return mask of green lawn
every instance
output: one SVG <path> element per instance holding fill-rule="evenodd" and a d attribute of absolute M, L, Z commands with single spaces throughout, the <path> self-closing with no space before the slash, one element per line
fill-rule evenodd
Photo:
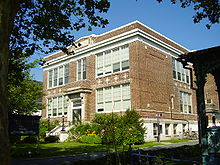
<path fill-rule="evenodd" d="M 74 142 L 65 142 L 61 143 L 56 143 L 40 144 L 39 147 L 38 152 L 36 148 L 37 148 L 36 144 L 17 144 L 12 146 L 11 149 L 12 157 L 15 159 L 24 159 L 29 157 L 28 152 L 30 153 L 31 151 L 31 157 L 42 157 L 63 156 L 67 156 L 77 154 L 89 153 L 102 152 L 114 151 L 114 147 L 112 146 L 108 146 L 100 144 L 86 144 Z M 146 142 L 146 143 L 139 145 L 132 145 L 133 150 L 134 149 L 141 148 L 145 148 L 159 145 L 163 145 L 163 144 L 155 142 Z M 172 140 L 170 141 L 164 141 L 167 142 L 172 143 L 183 142 L 187 142 L 187 140 Z M 118 147 L 117 150 L 121 150 L 122 152 L 123 148 L 123 147 Z M 124 150 L 128 150 L 129 146 L 125 146 Z"/>

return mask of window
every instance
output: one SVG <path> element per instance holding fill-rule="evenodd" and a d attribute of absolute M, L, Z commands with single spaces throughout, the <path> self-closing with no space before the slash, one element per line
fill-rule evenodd
<path fill-rule="evenodd" d="M 78 63 L 77 69 L 78 67 L 77 71 L 78 69 L 78 77 L 77 75 L 78 80 L 82 80 L 86 79 L 86 58 L 85 58 L 78 60 L 78 61 L 77 65 Z"/>
<path fill-rule="evenodd" d="M 183 124 L 182 129 L 183 127 L 182 133 L 185 133 L 187 130 L 187 125 L 185 124 Z"/>
<path fill-rule="evenodd" d="M 66 115 L 67 113 L 68 101 L 67 103 L 68 96 L 60 96 L 58 97 L 48 98 L 47 103 L 48 103 L 47 107 L 47 111 L 48 117 L 51 116 L 59 116 Z"/>
<path fill-rule="evenodd" d="M 114 98 L 113 96 L 114 101 L 113 105 L 114 103 L 114 110 L 121 110 L 121 92 L 120 85 L 118 86 L 114 86 L 113 88 L 113 92 Z"/>
<path fill-rule="evenodd" d="M 157 130 L 158 130 L 157 126 L 158 124 L 157 123 L 153 123 L 153 134 L 154 136 L 158 135 Z"/>
<path fill-rule="evenodd" d="M 97 76 L 99 76 L 103 75 L 103 70 L 104 72 L 103 67 L 103 53 L 101 53 L 97 55 Z"/>
<path fill-rule="evenodd" d="M 165 124 L 165 135 L 169 135 L 169 132 L 170 124 Z"/>
<path fill-rule="evenodd" d="M 63 106 L 64 110 L 63 111 L 65 116 L 67 114 L 68 104 L 67 100 L 68 102 L 68 96 L 64 96 L 64 101 Z"/>
<path fill-rule="evenodd" d="M 56 97 L 54 98 L 53 99 L 53 116 L 57 116 L 57 97 Z"/>
<path fill-rule="evenodd" d="M 51 116 L 52 110 L 52 99 L 50 97 L 48 100 L 48 117 Z"/>
<path fill-rule="evenodd" d="M 69 64 L 65 65 L 64 76 L 64 84 L 67 84 L 69 81 L 69 65 L 67 65 Z"/>
<path fill-rule="evenodd" d="M 97 89 L 97 111 L 99 112 L 104 111 L 104 104 L 103 99 L 104 101 L 103 94 L 103 88 L 101 89 Z"/>
<path fill-rule="evenodd" d="M 64 72 L 63 74 L 64 69 L 63 71 L 63 66 L 59 67 L 59 85 L 63 85 L 63 80 Z"/>
<path fill-rule="evenodd" d="M 181 91 L 180 94 L 180 111 L 184 113 L 192 113 L 192 98 L 190 93 L 184 92 Z"/>
<path fill-rule="evenodd" d="M 177 124 L 173 124 L 173 134 L 176 135 L 177 133 Z"/>
<path fill-rule="evenodd" d="M 55 68 L 54 71 L 54 85 L 52 86 L 56 87 L 57 86 L 58 72 L 58 68 Z"/>
<path fill-rule="evenodd" d="M 158 123 L 153 123 L 153 135 L 156 136 L 158 135 Z M 162 133 L 162 125 L 159 125 L 159 129 L 161 135 Z"/>
<path fill-rule="evenodd" d="M 130 102 L 130 84 L 123 84 L 121 85 L 113 86 L 97 89 L 96 93 L 97 95 L 97 99 L 96 103 L 97 111 L 99 112 L 103 111 L 108 112 L 112 112 L 113 110 L 117 111 L 129 109 L 131 107 Z"/>
<path fill-rule="evenodd" d="M 123 109 L 129 109 L 131 107 L 130 102 L 130 85 L 128 84 L 123 84 L 122 87 L 122 103 Z"/>
<path fill-rule="evenodd" d="M 58 115 L 62 115 L 63 103 L 63 99 L 61 95 L 59 98 L 58 96 Z"/>
<path fill-rule="evenodd" d="M 119 72 L 121 71 L 128 70 L 129 68 L 129 52 L 128 45 L 124 45 L 124 46 L 119 47 L 97 54 L 96 63 L 96 72 L 97 76 L 106 75 Z"/>
<path fill-rule="evenodd" d="M 189 83 L 189 70 L 183 68 L 183 67 L 182 63 L 178 62 L 173 56 L 172 61 L 173 77 L 173 79 L 178 80 L 182 82 Z"/>
<path fill-rule="evenodd" d="M 51 70 L 49 70 L 48 75 L 48 84 L 49 88 L 55 87 L 59 85 L 67 84 L 69 81 L 69 66 L 67 63 L 66 65 L 55 68 Z"/>
<path fill-rule="evenodd" d="M 111 112 L 113 107 L 112 106 L 112 92 L 111 87 L 107 87 L 106 89 L 105 87 L 105 97 L 104 95 L 105 99 L 104 97 L 105 103 L 105 111 L 110 111 Z"/>

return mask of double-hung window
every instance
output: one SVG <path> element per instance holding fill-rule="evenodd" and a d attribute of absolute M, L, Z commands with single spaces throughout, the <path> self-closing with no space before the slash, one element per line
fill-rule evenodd
<path fill-rule="evenodd" d="M 189 74 L 189 70 L 183 68 L 183 67 L 182 63 L 178 62 L 173 56 L 172 61 L 173 77 L 173 79 L 178 80 L 182 82 L 188 83 L 190 82 L 189 78 L 190 80 Z"/>
<path fill-rule="evenodd" d="M 114 98 L 113 96 L 114 103 L 113 101 L 114 106 L 114 110 L 121 110 L 121 91 L 120 86 L 113 86 L 113 92 Z"/>
<path fill-rule="evenodd" d="M 111 86 L 103 88 L 100 88 L 96 90 L 97 99 L 96 103 L 97 111 L 100 112 L 102 111 L 107 112 L 117 111 L 126 110 L 130 108 L 131 107 L 130 100 L 130 84 L 121 84 L 123 85 Z"/>
<path fill-rule="evenodd" d="M 59 85 L 63 85 L 63 78 L 64 74 L 63 71 L 64 73 L 63 66 L 60 66 L 59 69 Z"/>
<path fill-rule="evenodd" d="M 78 75 L 77 73 L 78 77 L 77 75 L 78 82 L 80 80 L 82 80 L 86 79 L 86 58 L 85 58 L 78 60 L 77 65 L 78 65 L 77 68 Z"/>
<path fill-rule="evenodd" d="M 63 67 L 63 65 L 53 69 L 49 70 L 48 75 L 48 84 L 49 88 L 55 87 L 60 85 L 67 84 L 69 81 L 69 64 L 67 64 L 65 65 Z"/>
<path fill-rule="evenodd" d="M 97 89 L 97 111 L 99 112 L 104 111 L 104 103 L 103 92 L 103 88 L 99 89 Z"/>
<path fill-rule="evenodd" d="M 67 84 L 69 81 L 69 65 L 65 65 L 64 68 L 65 66 L 64 73 L 64 84 Z"/>
<path fill-rule="evenodd" d="M 56 87 L 57 86 L 58 74 L 58 68 L 55 68 L 54 71 L 54 82 L 53 86 Z"/>
<path fill-rule="evenodd" d="M 97 76 L 108 75 L 114 73 L 121 72 L 119 71 L 124 71 L 129 69 L 129 52 L 128 45 L 125 45 L 112 49 L 102 52 L 96 55 L 96 74 Z"/>
<path fill-rule="evenodd" d="M 51 116 L 55 116 L 53 117 L 65 115 L 67 114 L 68 104 L 68 96 L 58 96 L 60 97 L 56 97 L 48 98 L 47 101 L 47 113 L 48 117 Z"/>
<path fill-rule="evenodd" d="M 53 85 L 53 70 L 51 70 L 50 69 L 49 74 L 48 78 L 49 76 L 49 87 L 50 89 Z"/>
<path fill-rule="evenodd" d="M 192 113 L 192 97 L 190 93 L 180 91 L 179 96 L 180 94 L 180 108 L 181 112 L 186 113 Z"/>

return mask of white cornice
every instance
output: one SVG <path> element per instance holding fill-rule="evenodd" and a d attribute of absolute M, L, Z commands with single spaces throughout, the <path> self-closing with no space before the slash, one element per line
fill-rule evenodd
<path fill-rule="evenodd" d="M 61 65 L 68 62 L 77 60 L 81 58 L 107 50 L 112 48 L 135 41 L 141 41 L 148 45 L 149 45 L 163 52 L 172 56 L 177 56 L 184 53 L 178 49 L 155 37 L 137 28 L 134 29 L 116 36 L 93 44 L 81 49 L 77 50 L 76 50 L 74 55 L 65 55 L 49 61 L 42 67 L 46 70 L 56 66 L 57 65 Z M 131 23 L 121 27 L 120 28 L 127 26 L 136 22 L 156 33 L 162 36 L 161 34 L 151 29 L 145 25 L 137 21 Z M 169 39 L 164 36 L 162 37 L 166 38 L 168 41 Z M 112 30 L 114 31 L 118 29 L 120 29 L 119 28 Z M 172 41 L 175 45 L 176 43 Z M 183 48 L 187 50 L 187 49 L 181 46 Z M 103 35 L 107 33 L 102 34 Z M 111 32 L 106 32 L 109 33 Z"/>

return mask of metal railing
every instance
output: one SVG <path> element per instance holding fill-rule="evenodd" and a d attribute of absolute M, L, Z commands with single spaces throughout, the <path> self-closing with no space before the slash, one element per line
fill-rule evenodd
<path fill-rule="evenodd" d="M 199 165 L 200 163 L 198 161 L 175 158 L 173 156 L 170 158 L 163 157 L 159 156 L 149 155 L 147 153 L 143 153 L 144 150 L 140 149 L 133 151 L 131 147 L 129 149 L 130 165 L 136 165 L 134 164 L 143 165 L 151 165 L 157 164 L 166 165 L 175 164 L 179 162 L 183 163 L 187 163 L 193 165 Z M 136 161 L 138 158 L 138 162 L 133 160 L 136 156 Z"/>

